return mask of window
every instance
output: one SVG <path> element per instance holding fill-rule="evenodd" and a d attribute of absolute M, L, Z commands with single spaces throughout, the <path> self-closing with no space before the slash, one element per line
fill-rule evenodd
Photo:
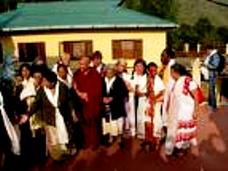
<path fill-rule="evenodd" d="M 76 59 L 76 60 L 83 56 L 92 56 L 93 51 L 92 46 L 92 41 L 78 41 L 74 42 L 63 42 L 63 48 L 64 52 L 69 53 L 72 57 L 72 59 Z"/>
<path fill-rule="evenodd" d="M 120 58 L 131 59 L 135 59 L 142 58 L 142 40 L 113 40 L 112 43 L 112 48 L 113 58 L 115 59 Z"/>
<path fill-rule="evenodd" d="M 18 44 L 19 52 L 19 61 L 22 62 L 33 62 L 36 58 L 40 58 L 45 61 L 46 57 L 45 50 L 45 44 L 43 43 L 20 43 Z"/>
<path fill-rule="evenodd" d="M 3 48 L 1 42 L 0 44 L 0 64 L 4 63 L 3 62 Z"/>

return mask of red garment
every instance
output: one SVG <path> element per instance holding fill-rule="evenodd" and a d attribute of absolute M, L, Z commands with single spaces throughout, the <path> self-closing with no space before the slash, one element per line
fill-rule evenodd
<path fill-rule="evenodd" d="M 87 93 L 88 97 L 88 102 L 81 100 L 82 108 L 80 115 L 79 121 L 81 124 L 83 130 L 84 136 L 84 143 L 85 147 L 91 147 L 98 146 L 99 144 L 100 136 L 100 132 L 101 130 L 99 124 L 100 126 L 101 103 L 102 105 L 102 81 L 101 77 L 98 72 L 94 69 L 91 69 L 91 68 L 84 72 L 80 71 L 80 70 L 75 73 L 73 77 L 73 85 L 74 89 L 76 87 L 78 91 L 85 93 Z"/>
<path fill-rule="evenodd" d="M 154 142 L 155 140 L 154 136 L 153 135 L 153 124 L 154 108 L 154 102 L 155 104 L 154 99 L 155 101 L 154 92 L 154 79 L 149 77 L 148 78 L 147 89 L 148 93 L 148 97 L 149 107 L 147 111 L 147 116 L 148 114 L 151 118 L 151 121 L 149 122 L 145 122 L 145 140 L 150 142 Z"/>

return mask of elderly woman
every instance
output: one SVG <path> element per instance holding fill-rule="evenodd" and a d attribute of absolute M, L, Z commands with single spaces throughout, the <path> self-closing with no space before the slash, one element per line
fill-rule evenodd
<path fill-rule="evenodd" d="M 126 86 L 124 82 L 120 77 L 116 75 L 115 65 L 113 65 L 109 64 L 107 67 L 107 71 L 103 81 L 103 100 L 104 108 L 103 129 L 103 133 L 104 135 L 109 134 L 111 137 L 110 142 L 114 142 L 116 139 L 118 143 L 120 139 L 120 138 L 123 133 L 123 129 L 124 117 L 126 117 L 125 102 L 126 99 L 128 95 L 128 91 Z"/>
<path fill-rule="evenodd" d="M 128 90 L 128 96 L 125 101 L 125 106 L 127 114 L 125 125 L 125 133 L 127 133 L 132 136 L 136 135 L 135 134 L 135 120 L 133 119 L 135 115 L 135 106 L 131 104 L 134 104 L 134 86 L 135 86 L 133 81 L 131 78 L 133 77 L 127 71 L 127 64 L 126 60 L 122 59 L 119 59 L 116 64 L 117 75 L 123 79 Z"/>

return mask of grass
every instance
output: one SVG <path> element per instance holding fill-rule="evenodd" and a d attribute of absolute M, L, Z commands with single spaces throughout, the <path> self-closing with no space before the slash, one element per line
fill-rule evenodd
<path fill-rule="evenodd" d="M 228 7 L 223 6 L 215 4 L 215 3 L 207 1 L 208 0 L 176 0 L 176 8 L 178 9 L 177 14 L 177 22 L 181 24 L 183 23 L 186 24 L 194 25 L 197 20 L 202 17 L 207 17 L 211 22 L 214 26 L 223 26 L 228 27 L 228 21 L 227 23 L 228 13 Z M 228 0 L 216 0 L 222 2 L 223 2 L 228 4 Z"/>

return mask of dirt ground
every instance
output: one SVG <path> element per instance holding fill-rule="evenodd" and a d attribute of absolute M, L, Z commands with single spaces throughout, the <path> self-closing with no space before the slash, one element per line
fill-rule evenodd
<path fill-rule="evenodd" d="M 199 155 L 194 155 L 190 152 L 181 157 L 170 157 L 166 163 L 160 156 L 158 151 L 149 152 L 140 148 L 140 143 L 134 139 L 127 139 L 125 143 L 125 148 L 122 150 L 118 149 L 113 146 L 109 148 L 101 148 L 96 151 L 86 150 L 80 151 L 78 155 L 71 159 L 63 163 L 56 163 L 50 160 L 46 164 L 45 166 L 38 166 L 34 167 L 33 171 L 157 171 L 167 171 L 165 170 L 174 171 L 182 170 L 187 171 L 228 171 L 228 106 L 221 106 L 215 113 L 210 113 L 207 105 L 205 105 L 200 107 L 198 114 L 199 126 L 198 138 L 199 146 Z"/>

